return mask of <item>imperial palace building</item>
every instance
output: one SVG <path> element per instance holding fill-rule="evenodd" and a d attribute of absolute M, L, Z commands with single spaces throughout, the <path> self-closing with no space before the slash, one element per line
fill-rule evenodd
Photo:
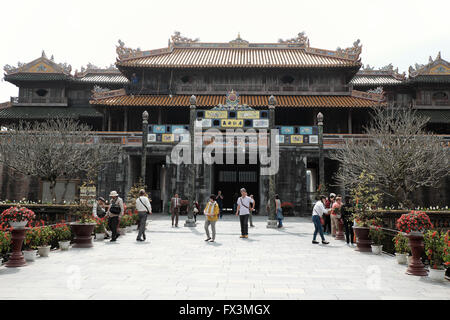
<path fill-rule="evenodd" d="M 116 64 L 106 69 L 90 65 L 73 73 L 69 64 L 56 62 L 44 54 L 30 63 L 4 67 L 6 80 L 18 87 L 18 96 L 0 105 L 0 125 L 4 127 L 22 120 L 41 120 L 58 116 L 74 118 L 91 126 L 96 139 L 122 144 L 124 152 L 117 162 L 98 174 L 97 194 L 106 198 L 111 190 L 117 190 L 123 198 L 130 188 L 142 175 L 152 196 L 154 211 L 166 211 L 168 202 L 176 191 L 184 200 L 193 195 L 202 204 L 211 193 L 221 190 L 225 195 L 224 208 L 232 208 L 233 195 L 243 186 L 255 197 L 260 211 L 264 215 L 268 195 L 269 177 L 261 174 L 261 163 L 227 164 L 195 164 L 195 186 L 189 184 L 189 164 L 175 165 L 171 159 L 172 148 L 195 127 L 202 131 L 213 128 L 223 132 L 227 129 L 268 129 L 270 123 L 281 131 L 278 137 L 280 153 L 279 170 L 275 177 L 276 192 L 283 200 L 294 204 L 296 214 L 309 213 L 313 195 L 318 188 L 319 154 L 317 113 L 324 114 L 323 132 L 325 184 L 333 185 L 333 175 L 339 164 L 328 158 L 330 151 L 338 148 L 345 140 L 362 136 L 364 126 L 368 123 L 372 106 L 391 108 L 407 106 L 430 118 L 427 129 L 448 139 L 450 135 L 450 64 L 442 58 L 440 53 L 426 64 L 410 67 L 408 76 L 391 65 L 375 70 L 361 62 L 362 45 L 358 39 L 350 48 L 331 50 L 313 48 L 304 33 L 299 33 L 297 37 L 272 43 L 251 43 L 239 37 L 226 43 L 206 43 L 184 37 L 175 31 L 166 48 L 144 51 L 129 48 L 119 39 Z M 7 173 L 9 169 L 1 168 L 0 199 L 26 199 L 43 200 L 47 195 L 44 182 L 34 179 L 15 177 Z M 439 193 L 428 189 L 419 196 L 423 205 L 448 204 L 449 185 L 448 180 Z M 143 171 L 143 111 L 148 112 L 148 132 L 144 176 Z M 248 137 L 242 146 L 248 155 L 248 148 L 257 138 Z M 212 142 L 206 133 L 202 137 L 203 147 Z M 73 198 L 77 198 L 78 181 L 73 181 Z M 346 193 L 338 186 L 331 186 L 330 190 L 336 193 Z"/>

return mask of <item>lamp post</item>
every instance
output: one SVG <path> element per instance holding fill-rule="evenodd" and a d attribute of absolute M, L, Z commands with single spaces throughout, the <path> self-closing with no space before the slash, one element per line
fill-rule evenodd
<path fill-rule="evenodd" d="M 143 125 L 142 130 L 143 133 L 142 138 L 142 148 L 141 169 L 141 178 L 144 186 L 146 182 L 145 180 L 146 174 L 146 158 L 147 150 L 148 130 L 148 118 L 149 116 L 147 111 L 144 111 L 142 115 L 142 120 L 143 118 L 142 125 Z"/>
<path fill-rule="evenodd" d="M 319 132 L 319 183 L 322 189 L 323 188 L 325 183 L 324 174 L 324 164 L 323 143 L 323 119 L 324 119 L 323 115 L 320 111 L 317 115 L 318 128 Z"/>
<path fill-rule="evenodd" d="M 269 177 L 269 208 L 268 217 L 267 228 L 277 228 L 277 223 L 275 209 L 276 211 L 275 204 L 275 174 L 271 174 Z M 272 142 L 271 140 L 272 136 L 271 133 L 275 126 L 275 111 L 276 99 L 273 95 L 269 97 L 269 134 L 267 146 L 271 146 Z M 272 152 L 274 152 L 271 147 L 270 153 L 272 158 Z"/>
<path fill-rule="evenodd" d="M 193 217 L 193 204 L 195 196 L 195 173 L 196 169 L 194 161 L 194 154 L 195 128 L 195 121 L 196 117 L 195 113 L 196 109 L 196 99 L 195 95 L 192 95 L 189 100 L 190 104 L 190 127 L 189 131 L 190 135 L 190 145 L 191 153 L 190 151 L 191 162 L 189 165 L 189 179 L 188 184 L 189 188 L 188 199 L 189 202 L 187 207 L 188 215 L 187 219 L 185 222 L 184 227 L 195 227 L 196 225 L 195 221 Z"/>

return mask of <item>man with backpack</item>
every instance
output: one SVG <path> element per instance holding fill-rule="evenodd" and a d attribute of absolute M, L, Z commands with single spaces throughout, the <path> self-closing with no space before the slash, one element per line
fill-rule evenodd
<path fill-rule="evenodd" d="M 123 216 L 124 212 L 124 204 L 122 198 L 121 199 L 116 191 L 111 191 L 110 196 L 111 198 L 110 205 L 107 212 L 108 220 L 108 225 L 112 233 L 112 237 L 111 242 L 115 242 L 120 235 L 118 232 L 119 218 L 121 216 Z"/>

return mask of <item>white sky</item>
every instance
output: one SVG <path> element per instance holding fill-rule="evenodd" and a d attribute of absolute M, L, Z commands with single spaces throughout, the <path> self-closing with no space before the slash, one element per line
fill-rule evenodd
<path fill-rule="evenodd" d="M 450 62 L 450 0 L 444 0 L 383 0 L 379 1 L 353 0 L 261 0 L 257 1 L 231 0 L 104 0 L 76 1 L 0 0 L 1 41 L 0 65 L 3 69 L 4 64 L 17 65 L 18 61 L 27 63 L 39 57 L 44 49 L 48 58 L 53 54 L 57 63 L 66 62 L 72 65 L 72 72 L 89 62 L 101 67 L 114 63 L 116 58 L 115 47 L 119 38 L 129 47 L 145 50 L 167 47 L 168 40 L 174 31 L 180 31 L 182 35 L 191 38 L 200 38 L 200 42 L 227 42 L 236 38 L 238 31 L 243 39 L 252 42 L 276 42 L 280 39 L 294 38 L 298 32 L 305 31 L 312 47 L 334 50 L 338 47 L 349 48 L 358 37 L 362 44 L 362 62 L 378 68 L 391 63 L 402 72 L 415 63 L 426 64 L 430 55 L 435 59 L 439 50 L 443 58 Z M 2 79 L 0 83 L 0 102 L 8 101 L 11 96 L 17 96 L 18 88 Z"/>

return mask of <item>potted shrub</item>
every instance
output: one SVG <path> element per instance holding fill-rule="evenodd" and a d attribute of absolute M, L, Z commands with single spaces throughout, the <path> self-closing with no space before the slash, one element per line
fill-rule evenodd
<path fill-rule="evenodd" d="M 24 246 L 24 252 L 23 250 L 24 257 L 26 261 L 35 261 L 38 252 L 37 248 L 39 245 L 39 238 L 40 234 L 39 227 L 32 227 L 28 229 L 27 230 L 25 235 Z"/>
<path fill-rule="evenodd" d="M 3 255 L 10 251 L 11 245 L 11 235 L 8 231 L 0 229 L 0 266 L 1 266 L 3 258 Z"/>
<path fill-rule="evenodd" d="M 408 238 L 409 245 L 412 255 L 412 257 L 408 264 L 407 274 L 421 276 L 427 276 L 428 273 L 424 265 L 420 259 L 424 249 L 423 241 L 424 237 L 423 232 L 432 228 L 432 224 L 428 216 L 425 212 L 412 210 L 410 213 L 404 214 L 398 219 L 396 225 L 398 230 L 406 233 Z"/>
<path fill-rule="evenodd" d="M 353 188 L 351 190 L 351 195 L 354 203 L 353 208 L 353 220 L 354 224 L 353 229 L 357 239 L 356 243 L 357 245 L 356 251 L 365 252 L 372 252 L 371 246 L 372 242 L 369 238 L 370 225 L 379 224 L 380 220 L 377 215 L 376 211 L 375 211 L 381 198 L 381 194 L 378 188 L 373 185 L 373 176 L 363 171 L 360 175 L 358 184 Z"/>
<path fill-rule="evenodd" d="M 106 218 L 96 218 L 96 225 L 94 229 L 95 235 L 95 239 L 99 241 L 104 240 L 106 229 Z"/>
<path fill-rule="evenodd" d="M 450 280 L 450 230 L 448 230 L 444 237 L 444 251 L 443 249 L 444 255 L 443 259 L 444 261 L 444 265 L 446 268 L 445 278 L 448 280 Z"/>
<path fill-rule="evenodd" d="M 125 235 L 126 231 L 126 227 L 127 227 L 129 222 L 128 221 L 128 216 L 126 215 L 124 215 L 120 217 L 119 226 L 119 231 L 120 235 Z"/>
<path fill-rule="evenodd" d="M 369 233 L 369 237 L 372 241 L 371 249 L 374 254 L 381 254 L 382 250 L 384 235 L 382 228 L 378 225 L 371 225 L 370 228 Z"/>
<path fill-rule="evenodd" d="M 54 234 L 55 232 L 55 238 L 57 242 L 58 240 L 58 245 L 61 250 L 68 250 L 70 246 L 70 242 L 72 237 L 72 234 L 70 229 L 68 225 L 64 223 L 59 223 L 61 224 L 56 224 L 53 228 Z"/>
<path fill-rule="evenodd" d="M 92 208 L 86 204 L 82 204 L 77 207 L 75 211 L 75 215 L 81 216 L 79 220 L 70 224 L 72 231 L 74 235 L 73 244 L 73 248 L 88 248 L 93 247 L 92 236 L 94 229 L 97 224 L 92 214 Z"/>
<path fill-rule="evenodd" d="M 1 217 L 2 222 L 7 223 L 14 229 L 24 229 L 27 224 L 32 221 L 35 217 L 35 213 L 31 210 L 27 209 L 26 207 L 14 206 L 7 209 L 2 212 Z"/>
<path fill-rule="evenodd" d="M 398 232 L 396 236 L 393 239 L 394 244 L 395 248 L 395 254 L 397 261 L 398 264 L 406 264 L 407 262 L 407 256 L 409 256 L 410 250 L 408 244 L 408 240 L 404 234 L 403 232 Z"/>
<path fill-rule="evenodd" d="M 425 248 L 425 252 L 429 261 L 430 265 L 429 273 L 429 277 L 434 280 L 440 281 L 444 280 L 445 271 L 446 271 L 443 265 L 444 261 L 444 240 L 445 234 L 434 230 L 428 230 L 424 235 Z"/>
<path fill-rule="evenodd" d="M 54 236 L 54 232 L 50 226 L 43 226 L 38 228 L 38 243 L 37 247 L 39 255 L 39 256 L 44 257 L 48 257 L 48 256 L 50 252 L 51 244 L 50 246 L 51 241 Z"/>
<path fill-rule="evenodd" d="M 283 215 L 287 215 L 285 216 L 291 215 L 292 211 L 293 211 L 294 205 L 292 203 L 288 202 L 284 202 L 280 204 L 282 205 L 281 206 Z"/>

